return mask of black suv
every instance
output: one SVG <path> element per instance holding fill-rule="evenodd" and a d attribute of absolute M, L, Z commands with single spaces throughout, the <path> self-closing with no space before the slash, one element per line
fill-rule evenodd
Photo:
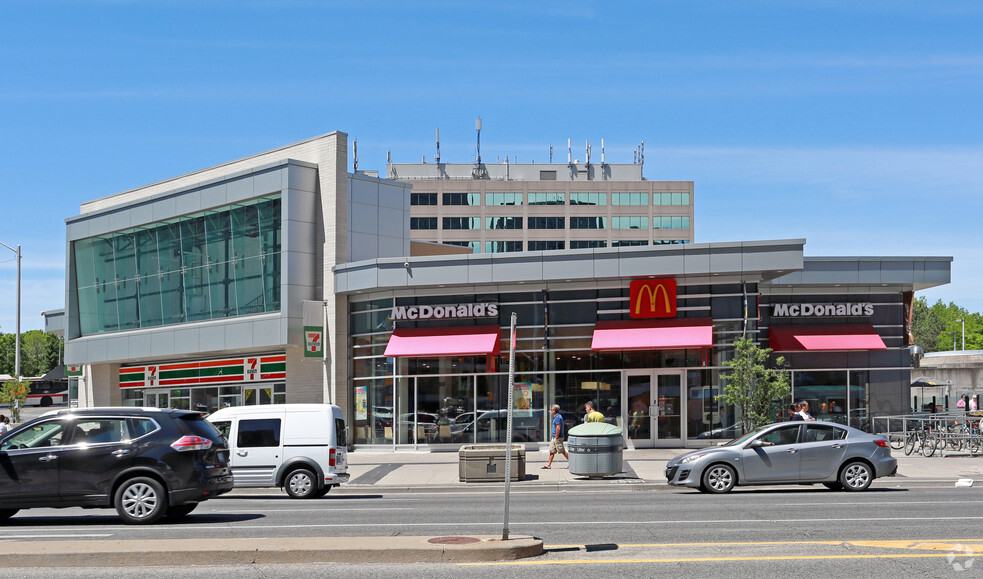
<path fill-rule="evenodd" d="M 164 517 L 177 518 L 188 514 L 203 500 L 228 492 L 233 488 L 227 442 L 199 412 L 145 408 L 56 409 L 24 424 L 0 437 L 0 521 L 4 521 L 21 509 L 39 507 L 115 508 L 124 522 L 130 524 L 151 524 Z"/>

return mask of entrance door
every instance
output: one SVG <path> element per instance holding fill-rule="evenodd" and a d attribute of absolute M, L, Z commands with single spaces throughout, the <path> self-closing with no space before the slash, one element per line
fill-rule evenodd
<path fill-rule="evenodd" d="M 145 404 L 147 407 L 158 408 L 169 408 L 169 394 L 167 390 L 147 390 L 145 393 Z"/>
<path fill-rule="evenodd" d="M 242 405 L 265 405 L 273 403 L 272 396 L 272 386 L 266 387 L 245 387 L 243 390 L 243 401 Z"/>
<path fill-rule="evenodd" d="M 676 370 L 647 370 L 645 371 L 626 371 L 628 422 L 628 438 L 633 440 L 634 447 L 667 447 L 682 446 L 682 426 L 685 422 L 685 409 L 682 403 L 682 394 L 683 372 Z"/>

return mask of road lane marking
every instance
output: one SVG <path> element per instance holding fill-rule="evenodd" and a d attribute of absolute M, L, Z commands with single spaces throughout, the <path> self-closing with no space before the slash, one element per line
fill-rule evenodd
<path fill-rule="evenodd" d="M 713 557 L 671 558 L 608 559 L 602 560 L 568 560 L 546 561 L 521 561 L 466 563 L 457 563 L 461 566 L 550 565 L 599 565 L 622 564 L 655 563 L 715 562 L 756 561 L 813 560 L 877 559 L 930 558 L 943 558 L 951 556 L 946 553 L 934 553 L 918 554 L 898 553 L 900 554 L 810 555 L 774 556 Z"/>

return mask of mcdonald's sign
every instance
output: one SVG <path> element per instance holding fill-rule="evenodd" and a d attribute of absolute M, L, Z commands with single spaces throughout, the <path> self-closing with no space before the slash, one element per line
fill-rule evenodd
<path fill-rule="evenodd" d="M 676 316 L 676 303 L 677 299 L 676 280 L 672 279 L 655 279 L 651 280 L 633 280 L 630 285 L 630 298 L 629 309 L 630 317 L 634 319 L 659 318 L 670 318 Z"/>

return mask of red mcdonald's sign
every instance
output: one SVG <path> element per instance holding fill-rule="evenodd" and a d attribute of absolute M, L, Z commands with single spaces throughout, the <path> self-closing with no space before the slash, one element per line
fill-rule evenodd
<path fill-rule="evenodd" d="M 653 279 L 651 280 L 633 280 L 630 285 L 630 298 L 629 309 L 630 317 L 634 319 L 659 318 L 670 318 L 676 316 L 676 306 L 677 296 L 675 279 Z"/>

